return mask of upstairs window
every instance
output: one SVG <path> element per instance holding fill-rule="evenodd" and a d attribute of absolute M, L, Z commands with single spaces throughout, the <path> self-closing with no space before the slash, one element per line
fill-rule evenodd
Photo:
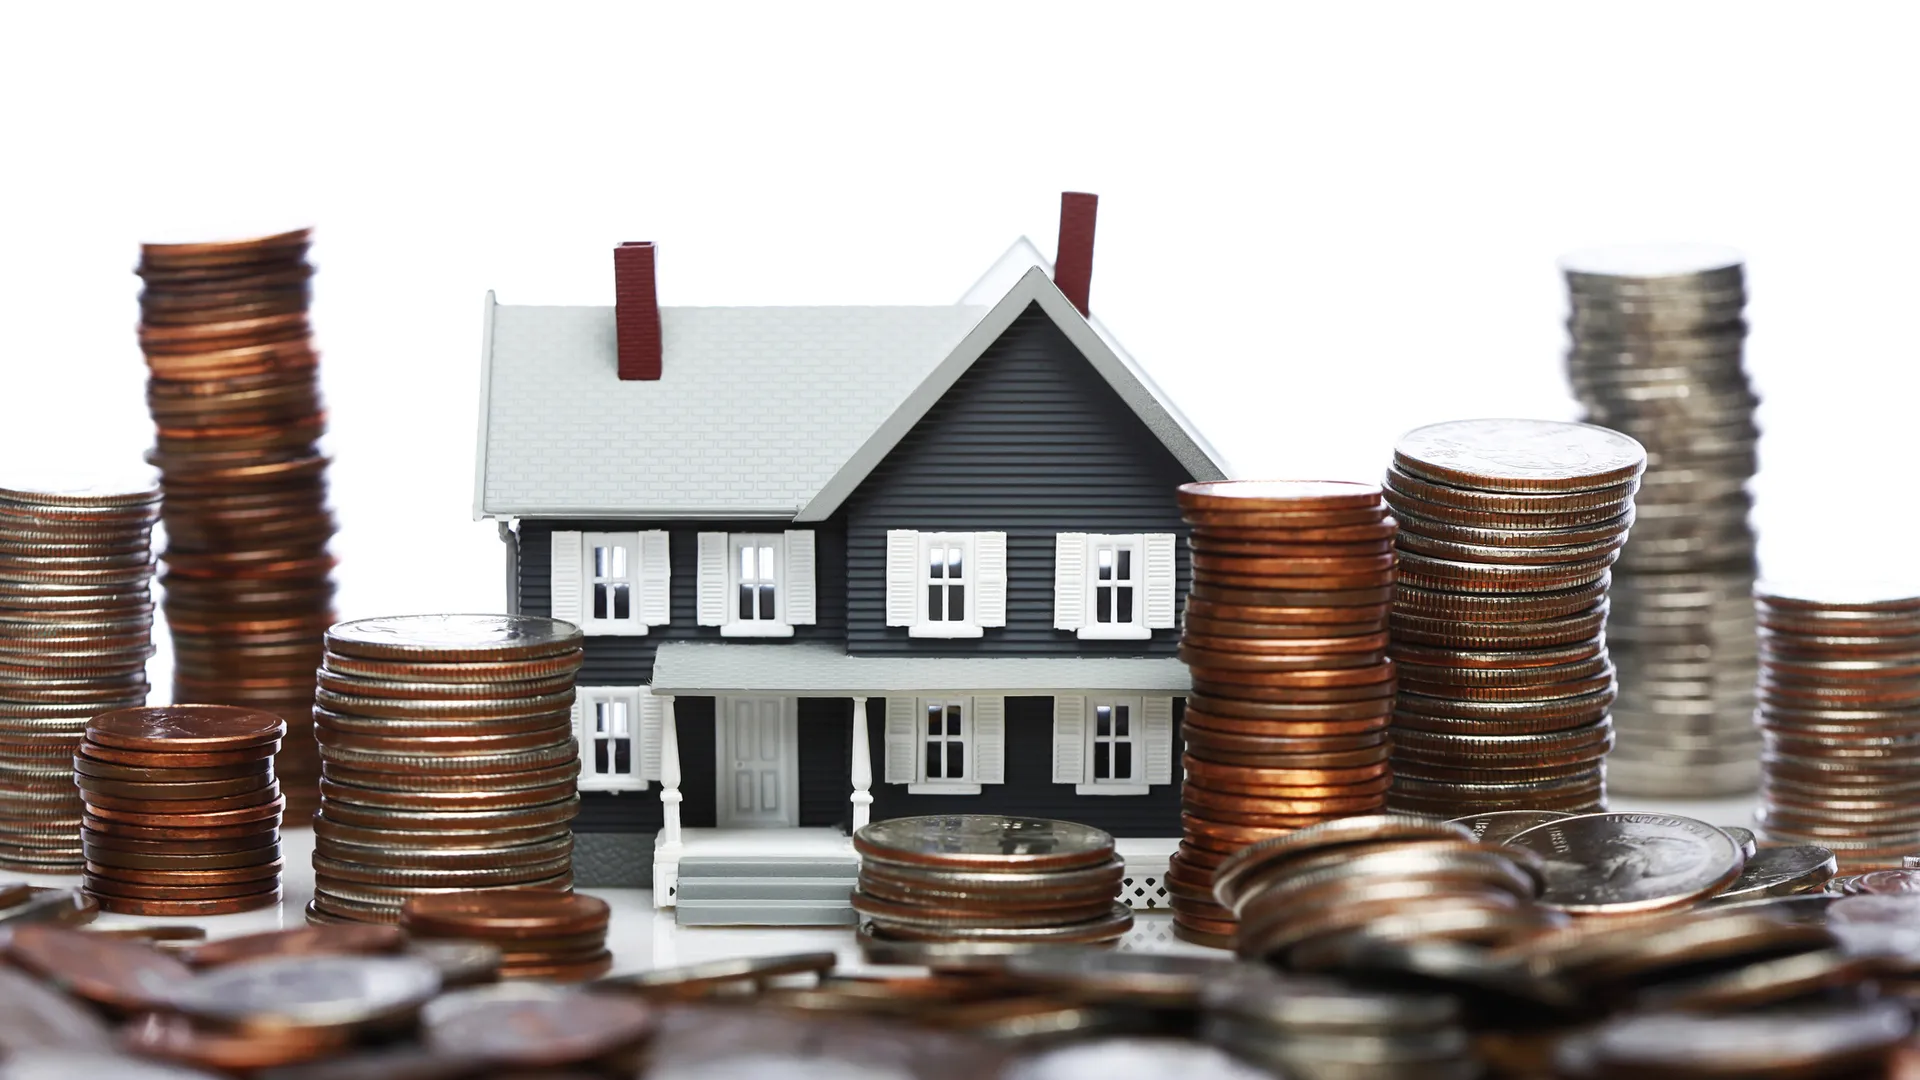
<path fill-rule="evenodd" d="M 590 610 L 587 617 L 591 622 L 626 621 L 632 619 L 634 586 L 632 568 L 637 562 L 633 548 L 633 538 L 599 535 L 590 549 Z"/>
<path fill-rule="evenodd" d="M 1177 584 L 1176 536 L 1170 533 L 1120 534 L 1062 533 L 1056 535 L 1054 628 L 1073 631 L 1081 639 L 1140 640 L 1151 638 L 1153 630 L 1174 628 Z"/>
<path fill-rule="evenodd" d="M 915 530 L 888 530 L 887 535 L 886 590 L 886 625 L 906 628 L 910 637 L 963 638 L 983 636 L 983 629 L 1007 625 L 1007 534 L 1000 532 L 922 532 Z"/>
<path fill-rule="evenodd" d="M 795 626 L 815 623 L 815 533 L 811 530 L 790 530 L 779 533 L 745 533 L 701 532 L 698 536 L 697 620 L 700 626 L 717 627 L 722 637 L 791 637 Z"/>
<path fill-rule="evenodd" d="M 646 635 L 649 627 L 669 623 L 671 576 L 669 534 L 663 530 L 612 533 L 557 530 L 552 534 L 550 592 L 552 617 L 575 623 L 588 635 Z"/>
<path fill-rule="evenodd" d="M 731 538 L 734 558 L 736 603 L 735 618 L 738 622 L 779 623 L 780 573 L 776 563 L 780 538 L 771 536 L 737 535 Z"/>
<path fill-rule="evenodd" d="M 1140 610 L 1137 599 L 1138 542 L 1131 538 L 1096 537 L 1091 540 L 1090 546 L 1093 559 L 1091 589 L 1093 623 L 1104 626 L 1132 626 L 1138 624 Z"/>
<path fill-rule="evenodd" d="M 927 538 L 926 622 L 962 624 L 968 622 L 968 597 L 967 574 L 971 561 L 968 550 L 971 538 L 963 535 L 935 535 Z"/>

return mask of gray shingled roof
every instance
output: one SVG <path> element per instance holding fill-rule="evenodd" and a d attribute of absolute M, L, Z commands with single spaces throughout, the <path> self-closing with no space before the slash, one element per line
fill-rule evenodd
<path fill-rule="evenodd" d="M 876 695 L 894 691 L 966 691 L 1040 694 L 1093 689 L 1188 694 L 1191 684 L 1187 667 L 1177 658 L 1007 657 L 852 657 L 834 643 L 803 642 L 774 644 L 747 643 L 668 642 L 658 648 L 651 686 L 655 694 L 706 694 L 731 691 L 829 696 Z"/>

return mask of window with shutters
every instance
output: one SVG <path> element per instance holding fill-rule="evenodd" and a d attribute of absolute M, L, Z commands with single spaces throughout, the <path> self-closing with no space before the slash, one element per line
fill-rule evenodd
<path fill-rule="evenodd" d="M 1136 696 L 1097 692 L 1085 696 L 1057 694 L 1055 698 L 1053 782 L 1072 784 L 1080 795 L 1148 795 L 1152 785 L 1174 783 L 1175 739 L 1174 698 L 1163 696 Z"/>
<path fill-rule="evenodd" d="M 584 633 L 599 633 L 645 627 L 639 616 L 638 577 L 640 565 L 639 535 L 629 533 L 586 533 L 583 538 L 583 582 L 585 586 L 580 623 Z"/>
<path fill-rule="evenodd" d="M 644 767 L 642 691 L 629 688 L 585 687 L 578 689 L 578 739 L 581 766 L 578 784 L 582 790 L 638 790 L 647 787 Z"/>
<path fill-rule="evenodd" d="M 644 635 L 652 627 L 670 622 L 670 587 L 671 575 L 669 534 L 663 530 L 615 533 L 556 530 L 551 534 L 550 600 L 552 617 L 575 623 L 588 635 Z"/>
<path fill-rule="evenodd" d="M 730 537 L 734 601 L 733 622 L 770 625 L 780 624 L 780 537 L 771 535 L 736 535 Z"/>
<path fill-rule="evenodd" d="M 1093 785 L 1139 785 L 1142 776 L 1140 746 L 1141 731 L 1138 722 L 1140 703 L 1137 698 L 1091 698 L 1089 702 L 1087 768 L 1086 783 Z"/>
<path fill-rule="evenodd" d="M 922 699 L 920 703 L 921 733 L 924 746 L 918 778 L 921 783 L 967 783 L 971 781 L 971 722 L 965 699 Z"/>
<path fill-rule="evenodd" d="M 1091 602 L 1090 621 L 1095 626 L 1134 626 L 1140 622 L 1141 608 L 1138 601 L 1139 542 L 1133 537 L 1090 537 L 1089 584 Z"/>
<path fill-rule="evenodd" d="M 1097 534 L 1061 533 L 1056 542 L 1055 628 L 1074 630 L 1081 639 L 1134 640 L 1150 638 L 1154 629 L 1174 627 L 1176 538 L 1171 534 Z"/>
<path fill-rule="evenodd" d="M 931 534 L 923 539 L 924 563 L 926 567 L 924 621 L 934 624 L 964 624 L 969 622 L 969 572 L 971 565 L 971 536 L 964 534 Z"/>
<path fill-rule="evenodd" d="M 790 637 L 794 626 L 814 623 L 814 533 L 808 529 L 779 533 L 753 534 L 702 533 L 700 539 L 699 621 L 704 625 L 718 626 L 723 637 Z"/>
<path fill-rule="evenodd" d="M 910 637 L 941 638 L 981 638 L 985 628 L 1006 626 L 1007 590 L 1007 535 L 1003 532 L 993 531 L 957 533 L 891 529 L 887 531 L 886 596 L 886 625 L 906 628 Z"/>

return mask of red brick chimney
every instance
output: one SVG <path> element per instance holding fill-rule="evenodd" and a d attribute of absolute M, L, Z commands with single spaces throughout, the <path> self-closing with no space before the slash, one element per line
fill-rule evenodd
<path fill-rule="evenodd" d="M 617 349 L 618 353 L 618 377 L 622 380 L 658 380 L 662 377 L 663 353 L 661 323 L 656 291 L 655 248 L 653 242 L 626 242 L 615 248 Z"/>
<path fill-rule="evenodd" d="M 1090 193 L 1066 192 L 1062 194 L 1054 283 L 1083 315 L 1089 314 L 1089 298 L 1098 196 Z"/>

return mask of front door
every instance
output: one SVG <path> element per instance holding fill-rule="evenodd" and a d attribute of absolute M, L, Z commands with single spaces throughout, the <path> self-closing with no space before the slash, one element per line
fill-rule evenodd
<path fill-rule="evenodd" d="M 797 825 L 797 712 L 791 699 L 734 697 L 720 699 L 717 739 L 717 825 L 724 828 L 787 827 Z"/>

